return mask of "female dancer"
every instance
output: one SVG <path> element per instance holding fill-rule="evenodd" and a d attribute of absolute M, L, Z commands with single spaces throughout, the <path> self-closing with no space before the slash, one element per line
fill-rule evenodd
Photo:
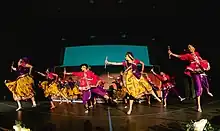
<path fill-rule="evenodd" d="M 44 91 L 45 97 L 49 99 L 51 106 L 50 110 L 51 109 L 54 109 L 55 107 L 55 106 L 53 102 L 51 97 L 54 96 L 58 95 L 58 94 L 62 95 L 63 94 L 59 92 L 57 81 L 58 79 L 58 75 L 49 71 L 49 69 L 47 69 L 45 74 L 40 72 L 36 72 L 39 74 L 45 77 L 46 77 L 47 81 L 43 81 L 40 85 Z M 63 97 L 65 98 L 64 95 Z"/>
<path fill-rule="evenodd" d="M 12 70 L 17 72 L 18 73 L 18 77 L 16 81 L 10 82 L 5 81 L 6 86 L 7 86 L 12 93 L 13 95 L 14 100 L 17 101 L 18 106 L 19 107 L 15 110 L 18 111 L 23 108 L 20 101 L 23 100 L 31 99 L 32 101 L 32 107 L 36 107 L 36 102 L 35 102 L 33 86 L 34 85 L 34 81 L 32 77 L 30 77 L 32 70 L 33 66 L 29 64 L 28 60 L 26 57 L 21 59 L 18 62 L 18 66 L 17 68 L 13 67 L 13 64 L 11 67 Z"/>
<path fill-rule="evenodd" d="M 76 84 L 76 81 L 73 81 L 72 77 L 69 77 L 67 84 L 68 94 L 68 98 L 72 100 L 75 99 L 77 99 L 77 95 L 79 95 L 80 94 L 80 90 L 79 92 L 78 88 Z"/>
<path fill-rule="evenodd" d="M 164 73 L 165 72 L 160 72 L 160 75 L 157 74 L 157 72 L 156 74 L 152 68 L 151 71 L 162 83 L 163 93 L 163 97 L 164 107 L 168 106 L 167 105 L 167 97 L 170 91 L 170 90 L 174 91 L 176 95 L 177 95 L 181 102 L 182 101 L 186 99 L 184 98 L 182 98 L 174 87 L 174 83 L 171 81 L 170 76 Z"/>
<path fill-rule="evenodd" d="M 89 107 L 88 103 L 91 98 L 91 93 L 93 93 L 101 96 L 108 100 L 109 100 L 109 96 L 104 92 L 98 88 L 97 87 L 101 80 L 99 79 L 97 75 L 96 75 L 91 71 L 88 69 L 88 65 L 86 64 L 82 64 L 81 67 L 82 72 L 74 72 L 68 73 L 65 71 L 64 70 L 64 75 L 74 75 L 80 77 L 80 85 L 79 89 L 82 90 L 83 103 L 85 108 L 85 113 L 88 113 L 89 111 Z"/>
<path fill-rule="evenodd" d="M 197 99 L 197 110 L 198 112 L 202 112 L 200 101 L 200 97 L 202 94 L 203 88 L 205 88 L 208 94 L 208 95 L 213 96 L 211 92 L 210 94 L 209 87 L 207 76 L 205 73 L 206 71 L 210 70 L 210 66 L 208 62 L 208 61 L 202 59 L 198 52 L 196 52 L 194 47 L 190 44 L 188 46 L 188 49 L 190 53 L 188 53 L 180 55 L 175 54 L 170 51 L 172 50 L 168 50 L 168 52 L 169 56 L 173 56 L 179 58 L 181 60 L 185 60 L 190 62 L 189 66 L 186 67 L 185 74 L 187 74 L 192 77 L 195 85 L 196 90 L 195 88 Z"/>
<path fill-rule="evenodd" d="M 117 77 L 110 76 L 108 73 L 108 78 L 113 79 L 115 80 L 113 81 L 111 86 L 110 87 L 112 86 L 114 91 L 115 90 L 116 90 L 115 94 L 113 90 L 112 95 L 114 99 L 113 101 L 117 103 L 118 99 L 123 99 L 125 104 L 125 108 L 127 108 L 127 98 L 128 94 L 127 96 L 127 91 L 125 87 L 124 88 L 123 79 L 123 71 L 121 71 L 119 76 Z"/>
<path fill-rule="evenodd" d="M 124 73 L 125 81 L 125 85 L 127 89 L 129 95 L 129 110 L 127 113 L 128 115 L 131 114 L 132 110 L 133 102 L 134 102 L 134 98 L 138 99 L 139 98 L 143 95 L 146 94 L 152 94 L 160 103 L 161 101 L 156 95 L 152 89 L 152 87 L 145 79 L 142 75 L 142 74 L 144 70 L 144 64 L 143 62 L 139 60 L 134 58 L 133 54 L 131 52 L 127 52 L 125 56 L 126 61 L 120 63 L 112 62 L 105 61 L 106 64 L 115 65 L 123 65 L 126 69 Z M 142 71 L 140 72 L 137 67 L 139 63 L 140 64 L 142 65 Z"/>

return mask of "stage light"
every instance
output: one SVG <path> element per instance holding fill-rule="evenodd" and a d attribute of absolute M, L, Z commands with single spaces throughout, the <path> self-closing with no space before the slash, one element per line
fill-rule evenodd
<path fill-rule="evenodd" d="M 61 8 L 57 8 L 57 11 L 60 12 L 61 10 Z"/>
<path fill-rule="evenodd" d="M 93 0 L 89 0 L 89 1 L 90 4 L 94 4 L 96 2 Z"/>
<path fill-rule="evenodd" d="M 126 38 L 128 37 L 128 33 L 126 32 L 120 32 L 121 38 L 125 39 Z"/>
<path fill-rule="evenodd" d="M 125 1 L 122 0 L 117 0 L 117 3 L 121 4 Z"/>
<path fill-rule="evenodd" d="M 156 8 L 156 4 L 153 4 L 152 7 L 154 10 Z"/>
<path fill-rule="evenodd" d="M 89 37 L 91 38 L 89 39 L 93 39 L 97 37 L 93 35 Z"/>
<path fill-rule="evenodd" d="M 154 37 L 152 37 L 152 41 L 155 41 L 157 39 Z"/>

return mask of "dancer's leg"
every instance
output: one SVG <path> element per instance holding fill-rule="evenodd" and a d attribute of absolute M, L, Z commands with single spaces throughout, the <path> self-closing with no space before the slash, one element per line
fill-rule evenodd
<path fill-rule="evenodd" d="M 22 107 L 20 100 L 17 100 L 18 108 L 15 110 L 18 111 L 23 108 Z"/>
<path fill-rule="evenodd" d="M 206 90 L 208 95 L 212 97 L 213 97 L 213 95 L 210 91 L 209 88 L 209 84 L 207 76 L 201 76 L 201 81 L 202 85 Z"/>
<path fill-rule="evenodd" d="M 32 107 L 36 107 L 36 102 L 34 97 L 31 98 L 32 103 Z"/>
<path fill-rule="evenodd" d="M 129 109 L 127 113 L 129 116 L 131 114 L 133 106 L 134 98 L 135 97 L 129 96 Z"/>
<path fill-rule="evenodd" d="M 201 105 L 200 97 L 202 94 L 203 90 L 201 80 L 201 78 L 200 74 L 194 74 L 193 77 L 194 82 L 195 86 L 197 99 L 196 98 L 197 102 L 197 110 L 198 112 L 202 112 Z"/>
<path fill-rule="evenodd" d="M 89 111 L 88 101 L 91 99 L 91 91 L 89 90 L 85 91 L 83 91 L 82 98 L 85 109 L 85 113 L 88 113 Z"/>
<path fill-rule="evenodd" d="M 167 99 L 170 89 L 168 88 L 166 89 L 164 89 L 163 92 L 163 99 L 164 107 L 168 106 L 167 105 Z"/>
<path fill-rule="evenodd" d="M 182 98 L 179 94 L 177 90 L 176 91 L 175 87 L 173 87 L 169 90 L 171 90 L 177 95 L 181 102 L 182 101 L 186 99 L 184 98 Z"/>
<path fill-rule="evenodd" d="M 151 89 L 150 94 L 153 94 L 151 95 L 157 99 L 157 101 L 161 102 L 161 101 L 157 96 L 153 90 L 152 91 Z"/>

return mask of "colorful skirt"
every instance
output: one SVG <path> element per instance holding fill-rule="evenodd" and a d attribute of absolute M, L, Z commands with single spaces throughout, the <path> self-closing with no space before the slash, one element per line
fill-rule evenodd
<path fill-rule="evenodd" d="M 64 96 L 64 97 L 66 97 L 66 98 L 68 97 L 68 89 L 65 87 L 60 89 L 60 91 L 62 93 L 62 95 L 61 94 L 59 96 L 62 96 L 63 97 Z M 63 95 L 63 96 L 62 95 Z"/>
<path fill-rule="evenodd" d="M 58 89 L 58 85 L 54 82 L 53 81 L 50 85 L 48 82 L 49 81 L 43 81 L 41 84 L 41 86 L 44 91 L 45 98 L 46 97 L 51 96 L 55 96 L 59 94 L 60 93 Z"/>
<path fill-rule="evenodd" d="M 22 75 L 18 77 L 16 81 L 5 83 L 8 88 L 12 93 L 13 94 L 13 98 L 15 101 L 20 100 L 26 100 L 31 98 L 34 97 L 34 92 L 33 88 L 34 82 L 33 78 L 28 75 Z"/>
<path fill-rule="evenodd" d="M 68 91 L 68 96 L 72 96 L 76 95 L 81 94 L 81 93 L 78 88 L 77 86 L 72 87 L 74 88 L 69 88 Z"/>
<path fill-rule="evenodd" d="M 144 77 L 142 75 L 140 79 L 137 79 L 133 74 L 131 70 L 129 70 L 126 74 L 125 72 L 124 79 L 125 83 L 124 83 L 126 87 L 127 91 L 127 93 L 135 98 L 139 98 L 141 95 L 147 91 L 147 92 L 151 92 L 152 91 L 152 87 Z"/>
<path fill-rule="evenodd" d="M 125 98 L 127 91 L 127 89 L 126 91 L 123 87 L 122 89 L 118 89 L 114 95 L 114 98 L 121 99 Z"/>

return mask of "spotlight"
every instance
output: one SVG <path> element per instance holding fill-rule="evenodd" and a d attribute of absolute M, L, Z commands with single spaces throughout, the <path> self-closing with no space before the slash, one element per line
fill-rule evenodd
<path fill-rule="evenodd" d="M 120 32 L 121 38 L 125 39 L 126 38 L 128 37 L 127 32 Z"/>
<path fill-rule="evenodd" d="M 117 0 L 117 3 L 121 4 L 125 1 L 122 0 Z"/>
<path fill-rule="evenodd" d="M 152 37 L 152 41 L 155 41 L 157 39 L 154 37 Z"/>
<path fill-rule="evenodd" d="M 153 4 L 152 7 L 154 10 L 156 8 L 156 4 Z"/>
<path fill-rule="evenodd" d="M 93 39 L 97 37 L 93 35 L 89 37 L 91 38 L 89 39 Z"/>
<path fill-rule="evenodd" d="M 89 1 L 90 4 L 94 4 L 96 2 L 93 0 L 89 0 Z"/>

